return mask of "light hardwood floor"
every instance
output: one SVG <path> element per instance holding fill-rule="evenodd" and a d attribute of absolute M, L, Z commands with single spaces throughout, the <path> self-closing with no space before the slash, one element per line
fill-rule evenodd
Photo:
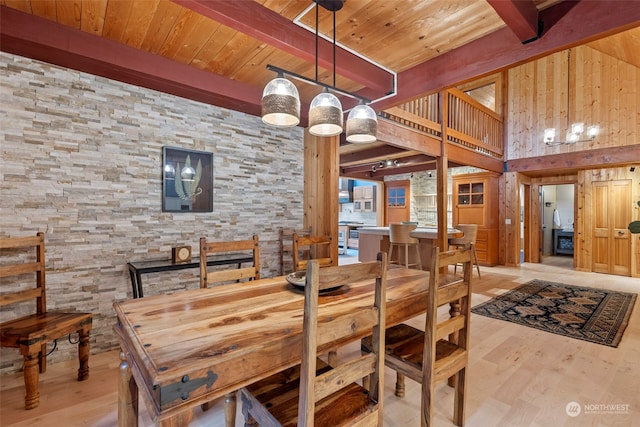
<path fill-rule="evenodd" d="M 640 309 L 638 301 L 618 349 L 571 339 L 498 320 L 472 315 L 470 360 L 466 410 L 468 427 L 504 426 L 640 426 Z M 24 391 L 21 374 L 0 376 L 0 426 L 115 426 L 117 422 L 117 382 L 119 358 L 117 351 L 90 356 L 91 375 L 89 381 L 75 382 L 76 361 L 62 362 L 49 366 L 40 383 L 41 403 L 38 408 L 28 411 L 23 410 Z M 482 281 L 473 275 L 473 305 L 477 304 L 518 285 L 535 278 L 585 286 L 591 286 L 640 293 L 640 280 L 592 273 L 576 272 L 567 268 L 565 261 L 561 266 L 525 264 L 521 268 L 481 267 Z M 387 368 L 385 378 L 385 427 L 419 427 L 420 385 L 407 379 L 407 396 L 401 400 L 393 395 L 395 372 Z M 453 393 L 448 386 L 442 385 L 437 389 L 436 426 L 452 426 Z M 192 426 L 223 426 L 222 402 L 204 414 L 198 407 Z M 578 402 L 582 411 L 577 417 L 567 416 L 566 407 L 571 402 Z M 153 425 L 141 401 L 140 427 Z M 360 350 L 358 343 L 340 349 L 339 358 Z M 615 405 L 619 413 L 613 413 L 607 407 L 599 405 Z M 422 318 L 415 318 L 411 322 L 422 327 Z M 237 426 L 244 425 L 238 408 Z"/>

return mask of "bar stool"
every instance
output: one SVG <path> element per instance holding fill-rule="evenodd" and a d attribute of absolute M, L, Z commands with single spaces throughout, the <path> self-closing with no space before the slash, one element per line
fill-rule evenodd
<path fill-rule="evenodd" d="M 466 247 L 470 246 L 472 255 L 472 264 L 475 264 L 478 274 L 479 278 L 481 278 L 476 250 L 475 248 L 478 230 L 478 224 L 458 224 L 455 228 L 463 232 L 464 233 L 463 237 L 457 238 L 453 238 L 449 239 L 449 246 L 456 248 Z M 457 269 L 457 264 L 454 268 L 454 274 Z"/>
<path fill-rule="evenodd" d="M 420 257 L 419 240 L 416 238 L 410 237 L 410 232 L 418 226 L 414 224 L 408 224 L 390 223 L 389 236 L 390 244 L 388 258 L 390 263 L 400 264 L 400 257 L 398 252 L 398 259 L 393 260 L 394 249 L 399 249 L 404 248 L 404 265 L 406 268 L 415 267 L 422 270 L 421 255 Z M 409 263 L 409 249 L 410 247 L 415 249 L 416 258 L 414 263 Z"/>

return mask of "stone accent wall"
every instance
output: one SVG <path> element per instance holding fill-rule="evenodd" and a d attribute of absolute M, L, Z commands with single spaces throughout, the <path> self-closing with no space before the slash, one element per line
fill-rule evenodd
<path fill-rule="evenodd" d="M 116 348 L 117 342 L 112 332 L 115 317 L 112 305 L 114 301 L 133 297 L 126 262 L 133 260 L 170 258 L 171 246 L 189 244 L 197 255 L 199 236 L 215 240 L 246 239 L 256 232 L 260 238 L 261 274 L 265 278 L 279 273 L 279 232 L 281 228 L 301 228 L 303 219 L 303 128 L 278 129 L 264 125 L 260 118 L 12 55 L 0 53 L 0 190 L 0 236 L 34 235 L 38 230 L 46 233 L 48 309 L 87 311 L 94 313 L 94 327 L 91 340 L 92 354 Z M 210 213 L 163 213 L 161 207 L 163 146 L 208 151 L 214 154 L 214 210 Z M 144 275 L 145 296 L 198 287 L 198 269 Z M 19 370 L 23 361 L 15 349 L 1 349 L 0 373 Z M 56 350 L 49 358 L 50 363 L 77 357 L 76 347 L 61 339 Z M 2 320 L 11 313 L 1 311 Z"/>

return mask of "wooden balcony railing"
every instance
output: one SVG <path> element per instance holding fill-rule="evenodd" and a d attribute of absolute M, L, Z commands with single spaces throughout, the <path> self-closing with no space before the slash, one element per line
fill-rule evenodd
<path fill-rule="evenodd" d="M 456 89 L 451 89 L 444 92 L 444 95 L 448 97 L 448 109 L 444 112 L 445 118 L 441 117 L 437 93 L 390 108 L 382 112 L 382 116 L 389 119 L 434 137 L 441 139 L 443 130 L 442 123 L 446 123 L 447 141 L 452 144 L 461 145 L 469 149 L 498 158 L 503 158 L 503 121 L 501 116 L 464 93 Z"/>

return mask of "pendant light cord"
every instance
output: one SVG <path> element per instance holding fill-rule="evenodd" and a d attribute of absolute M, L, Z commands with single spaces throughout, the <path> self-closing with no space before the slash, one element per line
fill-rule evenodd
<path fill-rule="evenodd" d="M 319 6 L 316 1 L 316 14 L 315 37 L 315 48 L 316 52 L 315 59 L 315 81 L 319 83 L 319 74 L 318 72 L 319 64 L 318 60 L 319 56 L 319 12 L 318 10 Z M 334 9 L 333 14 L 333 78 L 333 88 L 336 88 L 336 23 L 336 12 Z"/>
<path fill-rule="evenodd" d="M 333 14 L 333 86 L 336 87 L 336 14 L 334 9 Z"/>
<path fill-rule="evenodd" d="M 568 49 L 568 56 L 567 54 L 568 62 L 567 67 L 568 71 L 567 80 L 567 130 L 565 131 L 569 132 L 570 124 L 570 76 L 571 70 L 570 66 L 571 60 L 571 49 Z"/>
<path fill-rule="evenodd" d="M 318 39 L 319 19 L 318 4 L 316 1 L 316 23 L 315 28 L 316 26 L 315 37 L 315 47 L 316 51 L 315 64 L 315 79 L 317 83 L 319 77 L 318 74 L 318 56 L 319 46 Z"/>

